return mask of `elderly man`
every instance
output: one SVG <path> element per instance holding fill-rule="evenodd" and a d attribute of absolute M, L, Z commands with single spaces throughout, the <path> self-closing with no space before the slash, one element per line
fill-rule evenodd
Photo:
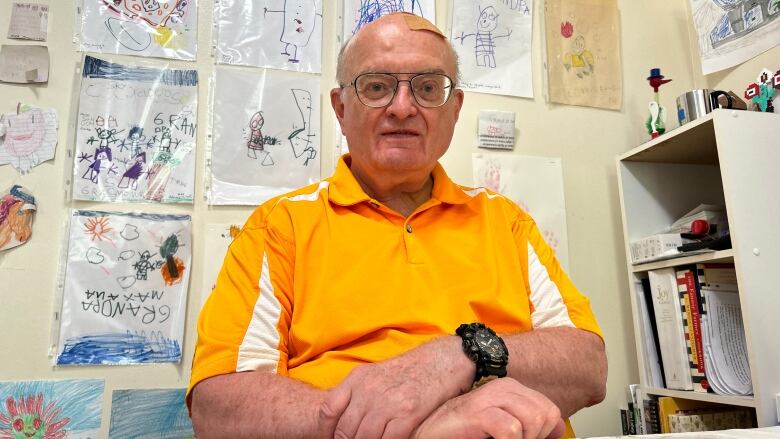
<path fill-rule="evenodd" d="M 604 398 L 606 370 L 604 346 L 587 298 L 580 294 L 558 264 L 532 219 L 512 202 L 487 190 L 464 188 L 453 183 L 437 161 L 447 151 L 465 94 L 456 88 L 457 64 L 453 48 L 431 23 L 409 14 L 390 14 L 362 28 L 340 53 L 337 76 L 340 86 L 330 91 L 332 105 L 352 152 L 341 159 L 332 177 L 265 203 L 253 213 L 228 252 L 214 291 L 201 313 L 189 398 L 197 437 L 393 437 L 559 437 L 564 431 L 563 418 Z"/>

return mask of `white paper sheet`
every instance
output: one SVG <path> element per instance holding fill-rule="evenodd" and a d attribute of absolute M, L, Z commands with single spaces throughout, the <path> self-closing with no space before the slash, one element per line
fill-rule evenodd
<path fill-rule="evenodd" d="M 495 94 L 525 97 L 533 97 L 531 46 L 532 39 L 533 7 L 532 0 L 495 0 L 486 2 L 451 1 L 453 7 L 451 40 L 459 56 L 462 80 L 461 87 L 465 90 Z"/>
<path fill-rule="evenodd" d="M 205 303 L 205 301 L 215 286 L 217 278 L 229 246 L 240 231 L 242 226 L 235 224 L 207 224 L 204 240 L 204 246 L 203 272 L 201 290 L 201 303 Z"/>
<path fill-rule="evenodd" d="M 424 17 L 432 23 L 436 24 L 435 7 L 435 0 L 344 0 L 344 13 L 343 18 L 342 41 L 348 40 L 354 33 L 365 25 L 373 21 L 382 16 L 396 12 L 407 12 Z"/>
<path fill-rule="evenodd" d="M 262 0 L 254 1 L 224 0 L 217 3 L 215 13 L 217 32 L 216 59 L 218 63 L 239 65 L 245 65 L 315 73 L 321 72 L 322 44 L 322 0 Z"/>
<path fill-rule="evenodd" d="M 130 364 L 180 361 L 186 300 L 191 264 L 191 221 L 189 215 L 168 215 L 107 212 L 76 210 L 72 212 L 69 231 L 62 306 L 57 348 L 56 363 L 60 365 L 99 364 Z"/>
<path fill-rule="evenodd" d="M 737 291 L 723 291 L 702 287 L 701 291 L 707 314 L 702 316 L 702 334 L 703 338 L 706 374 L 711 387 L 716 393 L 724 395 L 749 395 L 753 393 L 752 381 L 748 359 L 745 331 L 741 313 L 739 295 Z"/>
<path fill-rule="evenodd" d="M 511 154 L 486 154 L 474 153 L 472 157 L 474 184 L 500 193 L 511 199 L 534 218 L 548 245 L 555 251 L 558 260 L 565 271 L 569 268 L 567 230 L 561 159 L 556 158 Z"/>
<path fill-rule="evenodd" d="M 228 67 L 216 68 L 213 110 L 213 144 L 211 156 L 211 184 L 208 193 L 209 204 L 243 204 L 256 205 L 273 197 L 320 180 L 320 82 L 317 76 L 267 70 L 247 71 Z"/>
<path fill-rule="evenodd" d="M 56 111 L 52 109 L 24 106 L 18 114 L 14 113 L 0 115 L 0 165 L 10 164 L 18 171 L 23 174 L 30 172 L 32 168 L 43 162 L 54 159 L 57 142 L 57 134 L 58 124 Z"/>
<path fill-rule="evenodd" d="M 76 15 L 76 39 L 81 51 L 193 60 L 195 59 L 197 44 L 197 0 L 77 0 Z"/>
<path fill-rule="evenodd" d="M 737 65 L 754 57 L 780 44 L 780 3 L 775 1 L 715 0 L 691 0 L 692 21 L 697 32 L 702 71 L 705 75 Z"/>
<path fill-rule="evenodd" d="M 0 82 L 21 83 L 43 83 L 48 81 L 49 71 L 49 55 L 47 46 L 29 45 L 3 45 L 0 48 Z"/>
<path fill-rule="evenodd" d="M 510 150 L 514 149 L 515 135 L 515 113 L 509 111 L 479 110 L 478 138 L 479 140 L 478 147 L 483 148 Z"/>
<path fill-rule="evenodd" d="M 13 3 L 7 37 L 13 39 L 26 39 L 38 41 L 47 41 L 48 19 L 48 5 L 32 3 Z"/>
<path fill-rule="evenodd" d="M 84 63 L 79 101 L 77 130 L 73 177 L 73 199 L 119 202 L 145 201 L 150 202 L 191 203 L 193 199 L 197 116 L 197 72 L 193 70 L 176 70 L 126 66 L 87 56 Z"/>

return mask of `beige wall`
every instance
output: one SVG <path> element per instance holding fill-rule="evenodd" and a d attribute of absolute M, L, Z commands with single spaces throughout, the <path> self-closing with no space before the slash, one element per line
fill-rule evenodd
<path fill-rule="evenodd" d="M 740 67 L 705 77 L 700 74 L 695 50 L 691 51 L 687 0 L 653 1 L 620 0 L 624 105 L 620 111 L 552 105 L 544 103 L 541 79 L 541 19 L 537 13 L 534 35 L 534 100 L 468 93 L 453 143 L 443 162 L 453 178 L 465 184 L 471 184 L 471 153 L 475 151 L 477 115 L 480 109 L 508 110 L 517 112 L 518 143 L 514 153 L 561 157 L 563 161 L 564 187 L 566 197 L 571 277 L 590 297 L 605 334 L 610 368 L 607 399 L 597 406 L 584 410 L 574 418 L 574 427 L 581 436 L 619 434 L 618 408 L 625 400 L 625 387 L 637 378 L 615 170 L 615 156 L 649 139 L 643 126 L 652 92 L 645 79 L 651 67 L 659 67 L 674 81 L 661 88 L 661 103 L 670 109 L 669 127 L 674 127 L 674 97 L 695 87 L 731 88 L 740 93 L 763 66 L 776 69 L 780 47 Z M 73 0 L 50 1 L 49 49 L 51 56 L 50 82 L 44 88 L 0 84 L 0 112 L 11 111 L 17 101 L 56 109 L 60 117 L 59 145 L 55 160 L 37 167 L 30 175 L 20 176 L 9 166 L 0 167 L 0 189 L 19 182 L 34 192 L 39 206 L 32 241 L 0 256 L 0 323 L 6 332 L 0 343 L 0 380 L 57 379 L 76 377 L 104 377 L 106 384 L 103 430 L 108 430 L 110 391 L 117 388 L 179 387 L 187 385 L 200 293 L 203 245 L 202 237 L 207 223 L 240 222 L 249 214 L 249 208 L 209 208 L 202 199 L 204 154 L 199 150 L 195 206 L 150 206 L 148 210 L 193 213 L 194 232 L 192 277 L 182 364 L 133 367 L 87 367 L 53 368 L 46 356 L 63 229 L 69 204 L 61 187 L 68 170 L 67 151 L 71 138 L 71 98 L 76 64 L 80 57 L 71 46 Z M 337 134 L 326 91 L 334 84 L 337 18 L 336 2 L 324 0 L 324 53 L 322 87 L 323 175 L 327 175 L 333 167 L 333 141 Z M 208 53 L 213 0 L 200 0 L 200 30 L 197 68 L 201 74 L 198 143 L 205 144 L 207 80 L 213 69 Z M 78 202 L 74 207 L 110 210 L 144 210 L 146 205 L 113 205 Z M 11 2 L 0 3 L 0 35 L 5 35 Z M 447 0 L 437 0 L 439 24 L 446 29 Z M 541 0 L 536 0 L 535 11 L 541 11 Z"/>

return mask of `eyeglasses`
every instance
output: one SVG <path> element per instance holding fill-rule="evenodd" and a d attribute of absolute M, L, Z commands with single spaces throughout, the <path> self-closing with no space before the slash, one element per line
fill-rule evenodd
<path fill-rule="evenodd" d="M 423 107 L 430 108 L 442 106 L 447 102 L 453 88 L 453 82 L 448 76 L 436 73 L 421 73 L 417 74 L 411 73 L 365 73 L 356 77 L 353 82 L 342 86 L 342 88 L 351 86 L 355 88 L 357 96 L 361 103 L 369 107 L 380 108 L 388 105 L 394 97 L 401 82 L 408 82 L 416 102 Z M 414 75 L 408 80 L 398 79 L 396 75 Z"/>

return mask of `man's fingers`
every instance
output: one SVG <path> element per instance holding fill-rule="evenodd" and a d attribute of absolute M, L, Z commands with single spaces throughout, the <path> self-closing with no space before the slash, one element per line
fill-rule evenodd
<path fill-rule="evenodd" d="M 566 427 L 564 421 L 561 419 L 559 419 L 552 431 L 547 435 L 548 439 L 558 439 L 562 436 L 563 436 L 566 431 Z"/>
<path fill-rule="evenodd" d="M 390 420 L 385 427 L 382 437 L 384 439 L 405 439 L 411 437 L 415 429 L 421 421 L 414 417 L 415 422 L 409 417 L 399 417 Z"/>
<path fill-rule="evenodd" d="M 481 433 L 495 439 L 519 439 L 523 438 L 523 426 L 517 418 L 503 409 L 498 407 L 489 407 L 481 412 L 479 418 L 479 428 L 482 430 Z"/>
<path fill-rule="evenodd" d="M 324 430 L 329 434 L 336 428 L 341 416 L 348 406 L 351 399 L 351 392 L 349 388 L 341 387 L 337 387 L 328 392 L 319 409 L 319 420 Z"/>
<path fill-rule="evenodd" d="M 351 401 L 342 414 L 336 425 L 334 433 L 334 438 L 339 439 L 355 438 L 359 427 L 362 420 L 365 416 L 362 410 L 358 411 L 357 405 L 355 401 Z"/>
<path fill-rule="evenodd" d="M 373 416 L 369 413 L 361 420 L 354 436 L 354 438 L 367 439 L 379 439 L 383 437 L 385 426 L 381 419 L 377 419 L 377 417 Z"/>

